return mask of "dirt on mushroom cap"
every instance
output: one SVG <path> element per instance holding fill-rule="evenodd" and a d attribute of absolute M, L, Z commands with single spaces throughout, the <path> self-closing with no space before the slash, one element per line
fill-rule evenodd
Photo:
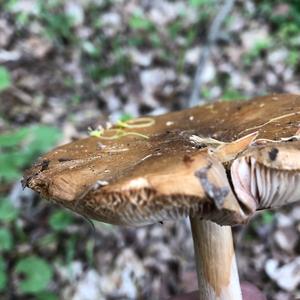
<path fill-rule="evenodd" d="M 244 102 L 222 102 L 163 115 L 153 118 L 154 122 L 152 126 L 134 129 L 137 133 L 147 136 L 148 140 L 134 135 L 126 135 L 114 140 L 103 140 L 96 137 L 91 137 L 59 147 L 45 155 L 25 174 L 24 184 L 40 193 L 44 197 L 59 203 L 88 217 L 111 223 L 139 225 L 196 213 L 201 217 L 211 219 L 221 224 L 235 224 L 244 222 L 254 211 L 253 202 L 247 206 L 236 199 L 231 188 L 230 177 L 226 176 L 226 170 L 229 170 L 233 158 L 226 162 L 224 167 L 211 151 L 210 145 L 196 145 L 189 140 L 192 135 L 215 139 L 225 143 L 233 142 L 252 132 L 258 131 L 257 139 L 282 141 L 280 139 L 292 137 L 298 129 L 300 118 L 300 95 L 271 95 Z M 206 187 L 210 186 L 223 191 L 228 188 L 229 192 L 223 195 L 221 206 L 216 205 Z M 194 174 L 210 166 L 211 170 L 207 175 L 209 184 L 205 185 Z M 132 130 L 129 128 L 123 128 L 124 132 Z M 283 142 L 286 146 L 290 142 Z"/>

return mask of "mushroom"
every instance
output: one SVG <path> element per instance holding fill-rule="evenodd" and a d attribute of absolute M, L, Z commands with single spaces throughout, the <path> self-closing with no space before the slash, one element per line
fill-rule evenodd
<path fill-rule="evenodd" d="M 300 96 L 285 94 L 254 98 L 252 101 L 222 102 L 192 108 L 155 117 L 140 118 L 126 122 L 121 122 L 108 129 L 92 132 L 93 136 L 58 147 L 42 157 L 26 173 L 23 180 L 24 185 L 38 192 L 43 197 L 60 204 L 89 218 L 113 224 L 138 226 L 172 219 L 176 220 L 183 217 L 190 217 L 194 244 L 199 286 L 199 297 L 203 300 L 221 299 L 226 300 L 235 300 L 242 299 L 230 225 L 245 224 L 256 210 L 278 207 L 295 201 L 300 200 L 300 138 L 299 133 L 300 111 Z"/>

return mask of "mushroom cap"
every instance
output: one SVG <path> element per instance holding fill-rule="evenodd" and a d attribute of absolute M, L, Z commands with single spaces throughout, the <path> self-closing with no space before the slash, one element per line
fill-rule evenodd
<path fill-rule="evenodd" d="M 196 107 L 151 118 L 155 122 L 151 126 L 138 128 L 123 128 L 124 136 L 111 140 L 93 136 L 58 147 L 40 158 L 25 174 L 23 184 L 40 193 L 42 197 L 54 201 L 87 217 L 112 224 L 141 225 L 192 215 L 211 220 L 223 225 L 231 225 L 243 223 L 258 209 L 282 205 L 297 200 L 298 191 L 290 198 L 286 197 L 286 186 L 275 198 L 273 189 L 262 189 L 263 185 L 271 186 L 274 180 L 281 186 L 280 179 L 286 171 L 297 184 L 300 161 L 293 161 L 300 156 L 300 145 L 296 138 L 300 119 L 300 96 L 284 94 L 259 97 L 250 101 L 222 102 Z M 267 177 L 258 175 L 267 170 L 277 170 L 277 175 Z M 132 133 L 143 134 L 147 139 Z M 251 172 L 257 172 L 256 176 L 251 176 Z M 195 140 L 194 136 L 201 138 Z"/>

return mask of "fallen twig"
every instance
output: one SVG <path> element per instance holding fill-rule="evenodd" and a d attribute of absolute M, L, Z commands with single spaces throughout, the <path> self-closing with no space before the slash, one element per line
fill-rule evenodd
<path fill-rule="evenodd" d="M 219 12 L 213 21 L 208 34 L 207 41 L 206 45 L 204 47 L 199 59 L 194 77 L 190 96 L 188 106 L 191 107 L 198 105 L 204 104 L 204 102 L 201 98 L 202 77 L 204 68 L 206 63 L 209 58 L 210 53 L 210 49 L 216 41 L 219 36 L 220 29 L 223 22 L 232 9 L 234 4 L 235 0 L 224 0 L 224 3 Z"/>

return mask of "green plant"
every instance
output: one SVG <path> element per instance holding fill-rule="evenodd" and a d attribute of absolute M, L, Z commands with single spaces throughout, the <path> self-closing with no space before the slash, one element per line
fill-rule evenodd
<path fill-rule="evenodd" d="M 124 122 L 126 122 L 134 118 L 133 117 L 131 114 L 127 113 L 123 113 L 120 118 L 119 121 Z"/>
<path fill-rule="evenodd" d="M 5 67 L 1 66 L 0 67 L 0 92 L 5 90 L 9 88 L 10 87 L 12 83 L 11 82 L 11 76 L 9 72 Z"/>
<path fill-rule="evenodd" d="M 293 49 L 289 52 L 287 59 L 287 64 L 293 67 L 294 67 L 300 63 L 300 55 L 298 51 Z"/>
<path fill-rule="evenodd" d="M 44 25 L 46 35 L 50 37 L 53 40 L 60 42 L 66 42 L 73 43 L 77 40 L 73 31 L 74 23 L 74 19 L 65 13 L 61 1 L 49 1 L 39 0 L 38 2 L 39 10 L 38 14 L 38 18 Z"/>
<path fill-rule="evenodd" d="M 8 0 L 6 1 L 1 1 L 6 3 L 4 5 L 4 10 L 8 12 L 14 14 L 14 17 L 17 27 L 23 27 L 29 24 L 30 20 L 30 15 L 26 10 L 24 11 L 18 11 L 16 14 L 15 9 L 16 4 L 18 4 L 19 0 Z"/>
<path fill-rule="evenodd" d="M 0 254 L 2 250 L 2 252 L 11 250 L 13 246 L 13 238 L 11 232 L 6 228 L 0 228 Z"/>
<path fill-rule="evenodd" d="M 49 221 L 49 224 L 52 229 L 56 231 L 61 231 L 67 228 L 72 223 L 74 219 L 72 215 L 68 212 L 64 210 L 58 210 L 51 214 Z"/>
<path fill-rule="evenodd" d="M 74 259 L 76 252 L 76 244 L 78 240 L 78 237 L 74 235 L 72 235 L 66 242 L 66 247 L 65 251 L 66 255 L 66 261 L 67 265 L 71 265 L 70 264 Z"/>
<path fill-rule="evenodd" d="M 251 221 L 251 226 L 250 226 L 253 230 L 254 233 L 257 233 L 262 226 L 271 226 L 275 219 L 275 217 L 274 212 L 270 211 L 264 211 L 259 214 L 258 213 L 252 222 Z"/>
<path fill-rule="evenodd" d="M 36 294 L 35 296 L 35 300 L 59 300 L 59 297 L 55 294 L 51 292 L 47 291 L 43 291 L 41 292 Z"/>
<path fill-rule="evenodd" d="M 124 49 L 124 45 L 127 43 L 120 37 L 116 36 L 113 40 L 106 37 L 100 38 L 90 42 L 86 46 L 84 42 L 83 45 L 88 48 L 83 49 L 86 56 L 86 63 L 85 68 L 90 77 L 95 81 L 100 81 L 107 78 L 113 77 L 117 75 L 123 74 L 127 74 L 131 68 L 131 62 L 128 54 Z M 110 48 L 109 52 L 106 51 Z"/>
<path fill-rule="evenodd" d="M 155 28 L 154 24 L 149 20 L 140 12 L 135 12 L 130 18 L 128 23 L 130 28 L 134 30 L 139 30 L 150 31 Z"/>
<path fill-rule="evenodd" d="M 158 48 L 163 47 L 162 44 L 161 38 L 154 23 L 145 16 L 142 12 L 138 11 L 137 10 L 130 18 L 128 22 L 128 27 L 134 31 L 138 31 L 135 35 L 135 36 L 129 39 L 128 44 L 131 45 L 138 46 L 142 46 L 146 44 L 150 44 L 151 47 Z M 147 33 L 147 35 L 144 34 Z"/>
<path fill-rule="evenodd" d="M 298 24 L 292 22 L 288 22 L 288 23 L 283 24 L 280 26 L 278 34 L 281 39 L 289 43 L 293 38 L 299 35 L 300 31 Z"/>
<path fill-rule="evenodd" d="M 93 239 L 91 239 L 87 241 L 86 246 L 86 256 L 89 266 L 92 266 L 94 262 L 94 256 L 95 240 Z"/>
<path fill-rule="evenodd" d="M 267 50 L 267 49 L 271 48 L 272 44 L 271 40 L 268 38 L 265 39 L 257 40 L 251 49 L 244 55 L 243 59 L 245 64 L 248 65 L 249 65 L 263 53 L 263 51 Z"/>
<path fill-rule="evenodd" d="M 300 18 L 299 1 L 295 0 L 288 0 L 283 2 L 279 0 L 263 0 L 259 1 L 257 10 L 259 13 L 270 25 L 272 36 L 275 40 L 277 45 L 283 46 L 288 49 L 291 54 L 287 59 L 287 63 L 291 66 L 295 66 L 299 62 L 299 58 L 297 54 L 298 52 L 299 54 L 300 42 L 299 36 L 300 32 Z"/>
<path fill-rule="evenodd" d="M 212 97 L 211 94 L 211 89 L 206 86 L 203 86 L 201 93 L 203 98 L 206 99 L 210 99 Z"/>
<path fill-rule="evenodd" d="M 38 241 L 38 246 L 41 248 L 47 248 L 47 247 L 52 245 L 56 245 L 58 239 L 56 231 L 55 233 L 51 232 L 41 237 Z"/>
<path fill-rule="evenodd" d="M 273 213 L 269 211 L 264 211 L 266 212 L 263 212 L 261 216 L 262 218 L 262 223 L 265 224 L 272 224 L 274 222 L 275 218 L 275 217 L 274 213 Z"/>
<path fill-rule="evenodd" d="M 16 256 L 17 252 L 14 246 L 15 243 L 28 243 L 28 237 L 24 234 L 22 226 L 16 221 L 19 217 L 19 210 L 14 207 L 9 199 L 4 197 L 0 197 L 0 254 L 0 292 L 6 292 L 8 278 L 13 275 L 7 272 L 3 254 L 9 261 L 11 258 Z M 19 280 L 17 282 L 18 289 L 21 294 L 35 294 L 43 291 L 47 294 L 45 290 L 47 286 L 52 279 L 53 273 L 52 267 L 43 259 L 37 256 L 33 255 L 18 260 L 15 264 L 13 271 Z M 36 299 L 42 299 L 57 300 L 57 298 L 51 298 L 51 293 L 49 293 L 49 297 L 39 298 Z M 13 145 L 12 141 L 7 141 L 6 145 Z M 21 135 L 17 137 L 22 141 Z"/>
<path fill-rule="evenodd" d="M 222 100 L 228 101 L 237 100 L 241 100 L 245 99 L 245 97 L 242 93 L 237 90 L 233 89 L 227 89 L 223 92 L 222 96 Z"/>
<path fill-rule="evenodd" d="M 6 264 L 3 257 L 1 255 L 0 258 L 0 292 L 4 290 L 6 287 L 7 281 L 6 268 Z"/>
<path fill-rule="evenodd" d="M 82 46 L 83 51 L 92 57 L 97 57 L 99 56 L 101 52 L 101 48 L 96 46 L 93 42 L 86 40 L 84 41 L 83 41 L 81 46 Z"/>
<path fill-rule="evenodd" d="M 27 165 L 31 163 L 34 158 L 41 153 L 46 151 L 55 144 L 61 135 L 58 129 L 52 127 L 35 125 L 37 126 L 24 127 L 13 132 L 0 135 L 0 181 L 9 182 L 18 179 L 21 175 L 22 171 Z"/>
<path fill-rule="evenodd" d="M 28 257 L 23 258 L 18 261 L 15 267 L 15 273 L 23 278 L 19 283 L 19 287 L 20 291 L 24 294 L 28 294 L 29 293 L 33 294 L 41 292 L 45 290 L 52 279 L 53 275 L 53 269 L 49 263 L 43 259 L 39 257 L 33 255 Z"/>
<path fill-rule="evenodd" d="M 19 211 L 12 205 L 11 201 L 7 198 L 0 197 L 0 222 L 5 223 L 11 222 L 17 219 Z"/>
<path fill-rule="evenodd" d="M 189 0 L 188 2 L 192 9 L 196 10 L 198 14 L 197 21 L 198 25 L 207 26 L 207 23 L 211 23 L 213 17 L 216 13 L 216 8 L 218 4 L 218 1 L 214 0 Z M 196 31 L 194 30 L 196 29 L 192 28 L 188 30 L 191 31 Z"/>
<path fill-rule="evenodd" d="M 199 7 L 207 5 L 210 5 L 212 1 L 210 0 L 189 0 L 189 4 L 194 7 Z"/>

